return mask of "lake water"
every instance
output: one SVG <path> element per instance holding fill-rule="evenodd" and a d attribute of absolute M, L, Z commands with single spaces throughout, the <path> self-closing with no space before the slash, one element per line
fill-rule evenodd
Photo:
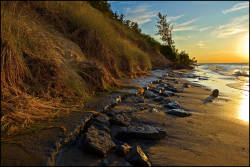
<path fill-rule="evenodd" d="M 249 122 L 249 64 L 243 63 L 217 63 L 213 64 L 209 63 L 207 64 L 201 64 L 194 69 L 193 74 L 197 75 L 202 77 L 194 78 L 187 78 L 187 80 L 200 84 L 210 89 L 218 89 L 220 92 L 220 96 L 227 98 L 233 99 L 237 98 L 240 102 L 238 110 L 235 114 L 237 118 L 244 121 Z"/>

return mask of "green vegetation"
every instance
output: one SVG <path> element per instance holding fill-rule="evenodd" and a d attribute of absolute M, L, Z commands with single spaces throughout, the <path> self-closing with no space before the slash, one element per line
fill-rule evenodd
<path fill-rule="evenodd" d="M 125 20 L 123 15 L 119 16 L 110 10 L 110 5 L 105 1 L 73 2 L 51 1 L 1 1 L 1 86 L 2 91 L 1 98 L 1 126 L 5 129 L 16 129 L 19 125 L 28 126 L 35 121 L 46 120 L 51 118 L 58 117 L 58 113 L 66 112 L 70 110 L 80 110 L 92 95 L 101 91 L 109 91 L 118 86 L 130 86 L 118 83 L 118 79 L 126 77 L 131 78 L 146 74 L 151 68 L 162 67 L 168 67 L 171 63 L 168 58 L 169 51 L 166 52 L 165 45 L 162 45 L 151 37 L 141 33 L 137 23 Z M 186 53 L 182 53 L 178 55 L 185 55 L 176 58 L 181 63 L 186 60 Z"/>
<path fill-rule="evenodd" d="M 160 52 L 172 61 L 183 65 L 194 65 L 198 62 L 195 59 L 195 58 L 190 59 L 188 54 L 184 51 L 178 52 L 178 49 L 176 49 L 172 37 L 173 26 L 169 23 L 167 21 L 167 15 L 168 14 L 164 15 L 159 12 L 158 14 L 159 20 L 157 21 L 157 25 L 156 25 L 158 29 L 157 35 L 160 35 L 162 42 L 163 40 L 163 45 L 161 45 Z"/>

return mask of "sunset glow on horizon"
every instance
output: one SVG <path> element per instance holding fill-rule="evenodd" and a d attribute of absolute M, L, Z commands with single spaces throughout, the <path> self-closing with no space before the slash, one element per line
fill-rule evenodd
<path fill-rule="evenodd" d="M 198 63 L 249 63 L 249 1 L 181 1 L 125 1 L 110 1 L 111 9 L 115 12 L 124 14 L 125 18 L 138 23 L 143 33 L 148 34 L 160 42 L 162 42 L 157 34 L 156 36 L 157 29 L 156 25 L 157 19 L 157 13 L 167 14 L 167 21 L 172 24 L 174 28 L 173 33 L 173 37 L 176 47 L 180 50 L 185 50 L 191 58 L 194 57 L 198 60 Z"/>

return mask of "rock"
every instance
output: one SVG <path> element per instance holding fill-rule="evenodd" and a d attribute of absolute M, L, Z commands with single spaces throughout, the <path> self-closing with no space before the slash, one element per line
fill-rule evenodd
<path fill-rule="evenodd" d="M 208 77 L 202 76 L 201 76 L 197 79 L 202 80 L 208 80 Z"/>
<path fill-rule="evenodd" d="M 135 102 L 138 103 L 144 103 L 144 98 L 140 96 L 137 96 Z"/>
<path fill-rule="evenodd" d="M 166 136 L 166 132 L 163 129 L 149 125 L 140 125 L 138 126 L 131 126 L 124 128 L 126 127 L 121 128 L 116 131 L 116 135 L 114 135 L 118 138 L 135 138 L 148 139 L 155 140 L 163 138 Z"/>
<path fill-rule="evenodd" d="M 167 98 L 163 99 L 163 100 L 158 103 L 160 104 L 167 104 L 171 102 L 171 100 L 169 99 L 165 99 Z"/>
<path fill-rule="evenodd" d="M 125 162 L 120 165 L 119 166 L 131 167 L 134 166 L 129 163 L 129 162 Z"/>
<path fill-rule="evenodd" d="M 141 111 L 147 109 L 149 107 L 147 105 L 143 104 L 141 105 L 136 105 L 136 109 Z"/>
<path fill-rule="evenodd" d="M 171 84 L 167 83 L 168 84 L 164 84 L 164 88 L 167 90 L 174 92 L 177 92 L 177 89 L 173 86 Z"/>
<path fill-rule="evenodd" d="M 184 111 L 186 110 L 180 109 L 172 109 L 168 111 L 165 113 L 173 115 L 180 117 L 186 117 L 191 115 L 191 113 Z"/>
<path fill-rule="evenodd" d="M 93 120 L 96 122 L 98 122 L 107 126 L 111 125 L 109 123 L 109 117 L 106 115 L 101 113 Z"/>
<path fill-rule="evenodd" d="M 151 165 L 151 164 L 148 158 L 145 154 L 140 147 L 141 146 L 136 146 L 134 147 L 133 147 L 131 151 L 126 158 L 126 160 L 132 164 L 134 166 L 146 166 L 150 167 Z"/>
<path fill-rule="evenodd" d="M 184 83 L 183 86 L 185 88 L 190 88 L 192 86 L 187 83 Z"/>
<path fill-rule="evenodd" d="M 174 83 L 177 84 L 180 82 L 176 80 L 175 79 Z"/>
<path fill-rule="evenodd" d="M 117 115 L 113 115 L 110 119 L 110 123 L 113 125 L 125 126 L 129 126 L 129 122 L 132 120 L 125 115 L 123 114 L 115 114 Z"/>
<path fill-rule="evenodd" d="M 171 91 L 166 90 L 162 92 L 161 95 L 168 97 L 176 95 Z"/>
<path fill-rule="evenodd" d="M 124 156 L 128 154 L 130 151 L 132 147 L 126 143 L 125 143 L 121 145 L 117 145 L 116 148 L 116 153 L 120 155 L 120 156 Z"/>
<path fill-rule="evenodd" d="M 121 102 L 122 100 L 121 96 L 118 96 L 115 100 L 117 104 Z"/>
<path fill-rule="evenodd" d="M 88 130 L 85 135 L 84 145 L 86 146 L 86 150 L 95 154 L 102 157 L 105 157 L 110 150 L 114 147 L 115 147 L 115 143 L 113 142 L 111 137 L 109 133 L 104 130 L 100 130 L 95 128 L 94 126 L 90 126 L 88 129 Z"/>
<path fill-rule="evenodd" d="M 153 108 L 149 111 L 152 112 L 159 112 L 159 110 L 155 108 Z"/>
<path fill-rule="evenodd" d="M 218 97 L 219 93 L 219 91 L 220 90 L 217 89 L 213 90 L 213 91 L 211 95 L 214 97 Z"/>
<path fill-rule="evenodd" d="M 151 91 L 147 90 L 144 92 L 144 96 L 147 98 L 154 98 L 158 96 L 156 95 Z"/>
<path fill-rule="evenodd" d="M 109 166 L 109 162 L 107 158 L 106 158 L 102 160 L 101 165 L 104 166 Z"/>
<path fill-rule="evenodd" d="M 160 96 L 156 97 L 153 99 L 153 100 L 157 102 L 159 102 L 163 100 L 164 100 L 164 98 Z"/>
<path fill-rule="evenodd" d="M 194 74 L 191 74 L 187 75 L 187 78 L 194 78 L 198 77 Z"/>
<path fill-rule="evenodd" d="M 179 109 L 182 107 L 180 105 L 177 101 L 173 100 L 175 101 L 171 101 L 167 104 L 163 106 L 166 107 L 170 109 Z"/>
<path fill-rule="evenodd" d="M 100 130 L 104 130 L 108 132 L 110 131 L 109 129 L 110 125 L 109 118 L 107 115 L 100 113 L 94 120 L 94 121 L 92 125 L 96 128 Z"/>
<path fill-rule="evenodd" d="M 152 84 L 159 84 L 160 82 L 160 80 L 156 80 L 152 81 Z"/>

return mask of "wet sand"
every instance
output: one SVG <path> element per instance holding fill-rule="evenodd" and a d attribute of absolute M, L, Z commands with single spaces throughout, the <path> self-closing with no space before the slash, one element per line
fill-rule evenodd
<path fill-rule="evenodd" d="M 203 100 L 211 93 L 211 91 L 198 87 L 192 87 L 190 88 L 185 88 L 184 93 L 180 93 L 178 94 L 185 96 L 181 98 L 171 98 L 176 100 L 186 109 L 193 111 L 192 116 L 183 118 L 175 118 L 162 113 L 144 113 L 140 115 L 139 119 L 149 120 L 156 124 L 163 124 L 165 129 L 170 136 L 165 139 L 160 141 L 156 144 L 147 148 L 147 150 L 153 165 L 178 165 L 185 166 L 189 165 L 228 166 L 238 166 L 242 165 L 247 166 L 249 165 L 249 123 L 241 121 L 237 119 L 233 119 L 232 116 L 227 115 L 235 112 L 238 108 L 239 103 L 237 100 L 233 101 L 227 101 L 222 98 L 218 97 L 217 101 L 226 101 L 219 103 L 217 102 L 203 104 Z"/>

